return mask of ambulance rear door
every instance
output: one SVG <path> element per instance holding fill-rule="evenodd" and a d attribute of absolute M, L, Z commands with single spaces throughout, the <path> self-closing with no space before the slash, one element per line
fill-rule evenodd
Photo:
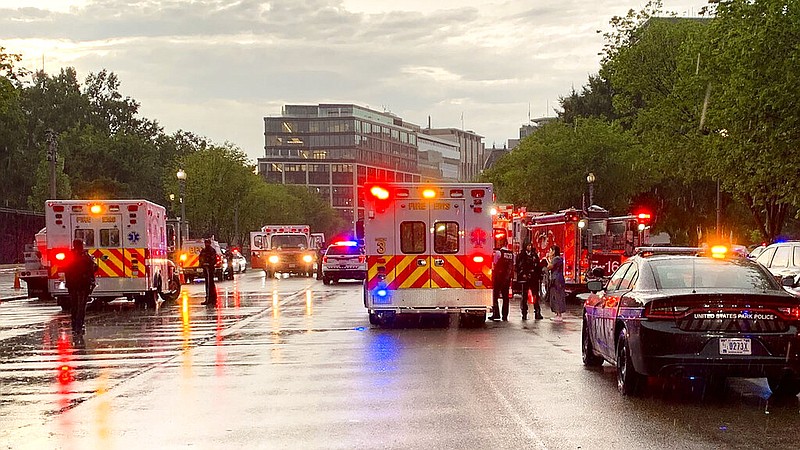
<path fill-rule="evenodd" d="M 71 214 L 72 239 L 82 239 L 88 253 L 93 256 L 98 267 L 96 274 L 97 286 L 95 293 L 112 292 L 119 292 L 125 289 L 124 280 L 132 275 L 132 255 L 126 246 L 121 234 L 122 215 L 119 211 L 111 212 L 107 210 L 107 206 L 103 206 L 103 211 L 99 213 L 92 213 L 84 208 L 84 212 Z"/>
<path fill-rule="evenodd" d="M 398 263 L 395 269 L 396 288 L 464 288 L 464 266 L 462 261 L 464 253 L 462 240 L 464 224 L 465 199 L 438 198 L 438 192 L 436 199 L 420 199 L 398 200 L 398 232 L 396 236 L 395 249 L 397 253 Z"/>

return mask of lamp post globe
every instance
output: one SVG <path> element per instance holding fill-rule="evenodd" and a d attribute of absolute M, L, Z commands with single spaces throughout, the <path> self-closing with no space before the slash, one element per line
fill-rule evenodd
<path fill-rule="evenodd" d="M 589 206 L 591 207 L 593 204 L 593 184 L 596 180 L 596 179 L 595 175 L 591 172 L 589 172 L 586 178 L 587 184 L 588 182 L 589 194 Z"/>
<path fill-rule="evenodd" d="M 180 234 L 180 243 L 181 247 L 184 239 L 188 234 L 188 230 L 186 230 L 184 226 L 185 220 L 185 204 L 184 200 L 185 192 L 185 184 L 187 176 L 186 172 L 181 168 L 177 171 L 176 176 L 179 182 L 180 192 L 180 197 L 181 215 L 179 220 Z"/>

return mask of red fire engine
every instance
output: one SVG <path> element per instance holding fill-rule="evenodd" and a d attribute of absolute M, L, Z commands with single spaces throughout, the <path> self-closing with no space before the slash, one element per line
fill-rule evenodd
<path fill-rule="evenodd" d="M 552 245 L 556 244 L 560 247 L 564 262 L 564 274 L 567 292 L 576 293 L 585 290 L 586 276 L 595 268 L 602 268 L 605 275 L 610 275 L 620 264 L 633 254 L 636 247 L 648 245 L 650 218 L 648 213 L 633 215 L 610 217 L 608 211 L 593 204 L 586 212 L 572 208 L 553 214 L 522 216 L 517 220 L 521 226 L 514 226 L 514 241 L 519 243 L 532 242 L 540 257 L 544 258 Z"/>

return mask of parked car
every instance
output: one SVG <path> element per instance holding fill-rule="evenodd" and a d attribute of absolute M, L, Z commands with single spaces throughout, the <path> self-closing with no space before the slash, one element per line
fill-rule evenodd
<path fill-rule="evenodd" d="M 352 279 L 365 280 L 367 271 L 366 255 L 363 247 L 354 241 L 344 241 L 332 244 L 327 249 L 322 259 L 322 277 L 323 283 L 327 285 L 342 279 Z"/>
<path fill-rule="evenodd" d="M 587 283 L 590 294 L 584 303 L 582 322 L 582 359 L 585 366 L 600 366 L 606 361 L 616 366 L 618 390 L 624 395 L 636 395 L 643 386 L 648 376 L 700 377 L 713 388 L 723 386 L 727 377 L 766 377 L 775 396 L 800 394 L 800 355 L 796 350 L 800 344 L 800 299 L 786 292 L 776 280 L 763 266 L 745 258 L 665 254 L 653 251 L 647 255 L 636 255 L 620 266 L 605 285 L 598 280 Z"/>
<path fill-rule="evenodd" d="M 787 289 L 794 293 L 798 293 L 800 289 L 800 257 L 800 241 L 786 241 L 768 245 L 755 260 L 768 269 L 779 281 L 787 277 L 791 277 L 792 281 L 791 285 L 787 285 Z"/>
<path fill-rule="evenodd" d="M 247 261 L 246 259 L 238 248 L 231 249 L 225 249 L 223 255 L 223 269 L 225 274 L 225 278 L 229 280 L 233 279 L 235 273 L 245 273 L 247 266 Z M 228 261 L 231 260 L 230 267 Z"/>

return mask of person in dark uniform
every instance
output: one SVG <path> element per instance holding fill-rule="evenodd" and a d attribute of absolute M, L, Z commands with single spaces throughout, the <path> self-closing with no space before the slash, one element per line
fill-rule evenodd
<path fill-rule="evenodd" d="M 83 241 L 79 239 L 73 240 L 70 260 L 65 271 L 65 283 L 69 294 L 70 300 L 71 326 L 73 335 L 77 337 L 83 336 L 85 332 L 85 319 L 86 307 L 89 296 L 95 285 L 95 274 L 97 267 L 92 257 L 84 250 Z"/>
<path fill-rule="evenodd" d="M 234 280 L 234 270 L 233 266 L 234 254 L 231 248 L 227 248 L 224 252 L 224 255 L 226 259 L 227 265 L 226 273 L 224 275 L 224 279 L 230 280 Z"/>
<path fill-rule="evenodd" d="M 217 253 L 211 245 L 211 239 L 204 239 L 204 247 L 199 254 L 199 262 L 203 270 L 205 281 L 205 286 L 206 300 L 201 304 L 206 305 L 216 305 L 217 301 L 217 295 L 214 281 Z"/>
<path fill-rule="evenodd" d="M 493 313 L 489 320 L 497 320 L 501 319 L 498 301 L 499 297 L 503 298 L 502 315 L 502 320 L 507 321 L 509 310 L 509 291 L 512 275 L 513 265 L 513 253 L 509 250 L 505 248 L 505 240 L 499 240 L 493 256 L 492 283 L 493 281 Z"/>
<path fill-rule="evenodd" d="M 527 243 L 523 251 L 518 254 L 516 262 L 516 270 L 517 278 L 521 284 L 521 304 L 522 320 L 527 320 L 528 306 L 528 292 L 530 292 L 534 307 L 535 319 L 542 319 L 539 297 L 539 288 L 541 281 L 541 277 L 542 265 L 537 253 L 533 248 L 532 243 Z"/>

